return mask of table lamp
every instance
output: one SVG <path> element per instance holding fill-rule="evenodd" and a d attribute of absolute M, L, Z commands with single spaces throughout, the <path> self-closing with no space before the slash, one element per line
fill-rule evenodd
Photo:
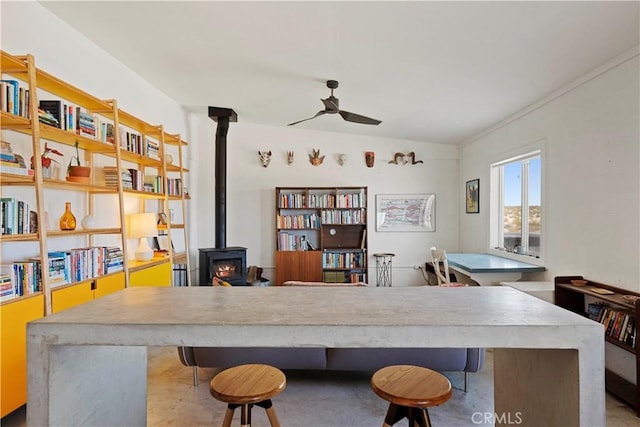
<path fill-rule="evenodd" d="M 140 242 L 138 247 L 135 252 L 135 259 L 139 261 L 149 261 L 153 256 L 153 250 L 149 245 L 147 239 L 149 237 L 157 236 L 156 214 L 152 213 L 138 213 L 129 215 L 129 237 L 134 238 L 139 238 Z"/>

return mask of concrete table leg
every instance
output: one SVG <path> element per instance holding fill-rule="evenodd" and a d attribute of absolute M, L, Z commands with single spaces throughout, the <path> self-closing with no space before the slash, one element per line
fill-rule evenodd
<path fill-rule="evenodd" d="M 51 425 L 82 426 L 115 425 L 145 426 L 147 411 L 147 347 L 129 346 L 95 346 L 51 345 L 29 343 L 28 352 L 28 374 L 29 378 L 27 424 L 31 426 Z"/>

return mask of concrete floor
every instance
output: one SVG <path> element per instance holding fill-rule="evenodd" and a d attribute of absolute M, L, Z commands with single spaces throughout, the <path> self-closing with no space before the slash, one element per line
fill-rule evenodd
<path fill-rule="evenodd" d="M 366 427 L 382 425 L 388 404 L 372 392 L 369 383 L 371 372 L 286 371 L 287 386 L 284 392 L 273 400 L 274 406 L 283 427 Z M 213 369 L 199 369 L 199 387 L 193 388 L 192 369 L 183 366 L 180 362 L 175 348 L 149 348 L 148 417 L 148 426 L 220 426 L 227 405 L 212 398 L 209 393 L 208 382 L 217 371 Z M 483 371 L 471 375 L 469 393 L 462 392 L 463 375 L 459 373 L 446 373 L 454 387 L 453 397 L 446 403 L 429 411 L 433 425 L 451 427 L 493 425 L 493 358 L 489 350 Z M 607 425 L 614 427 L 639 427 L 640 423 L 633 410 L 613 397 L 607 394 Z M 2 419 L 2 427 L 26 427 L 24 407 Z M 256 407 L 252 413 L 253 427 L 268 426 L 268 421 L 263 409 Z M 237 409 L 233 425 L 240 426 L 239 413 Z M 512 424 L 517 425 L 517 418 L 513 413 Z M 404 421 L 396 425 L 403 426 L 408 424 Z"/>

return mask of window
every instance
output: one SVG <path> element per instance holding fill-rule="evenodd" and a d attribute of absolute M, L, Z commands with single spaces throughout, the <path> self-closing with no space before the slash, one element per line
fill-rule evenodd
<path fill-rule="evenodd" d="M 542 158 L 540 149 L 536 151 L 510 158 L 491 165 L 491 207 L 490 248 L 500 251 L 522 256 L 541 258 L 542 206 Z"/>

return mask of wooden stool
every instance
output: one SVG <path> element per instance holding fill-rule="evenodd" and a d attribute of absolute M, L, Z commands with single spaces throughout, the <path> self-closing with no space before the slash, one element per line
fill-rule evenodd
<path fill-rule="evenodd" d="M 272 427 L 279 427 L 280 425 L 270 399 L 281 393 L 286 388 L 286 378 L 283 372 L 274 367 L 260 364 L 245 364 L 224 370 L 217 374 L 210 382 L 210 392 L 213 397 L 228 404 L 223 423 L 223 427 L 230 427 L 234 412 L 237 407 L 241 407 L 241 427 L 249 427 L 251 423 L 251 409 L 254 404 L 265 409 L 269 420 Z"/>
<path fill-rule="evenodd" d="M 384 422 L 383 427 L 389 427 L 404 418 L 408 418 L 410 427 L 417 425 L 423 427 L 428 427 L 432 425 L 426 408 L 439 405 L 449 400 L 452 395 L 452 389 L 450 381 L 443 375 L 430 369 L 409 365 L 395 365 L 382 368 L 373 374 L 371 381 L 372 389 L 376 394 L 390 403 Z"/>

